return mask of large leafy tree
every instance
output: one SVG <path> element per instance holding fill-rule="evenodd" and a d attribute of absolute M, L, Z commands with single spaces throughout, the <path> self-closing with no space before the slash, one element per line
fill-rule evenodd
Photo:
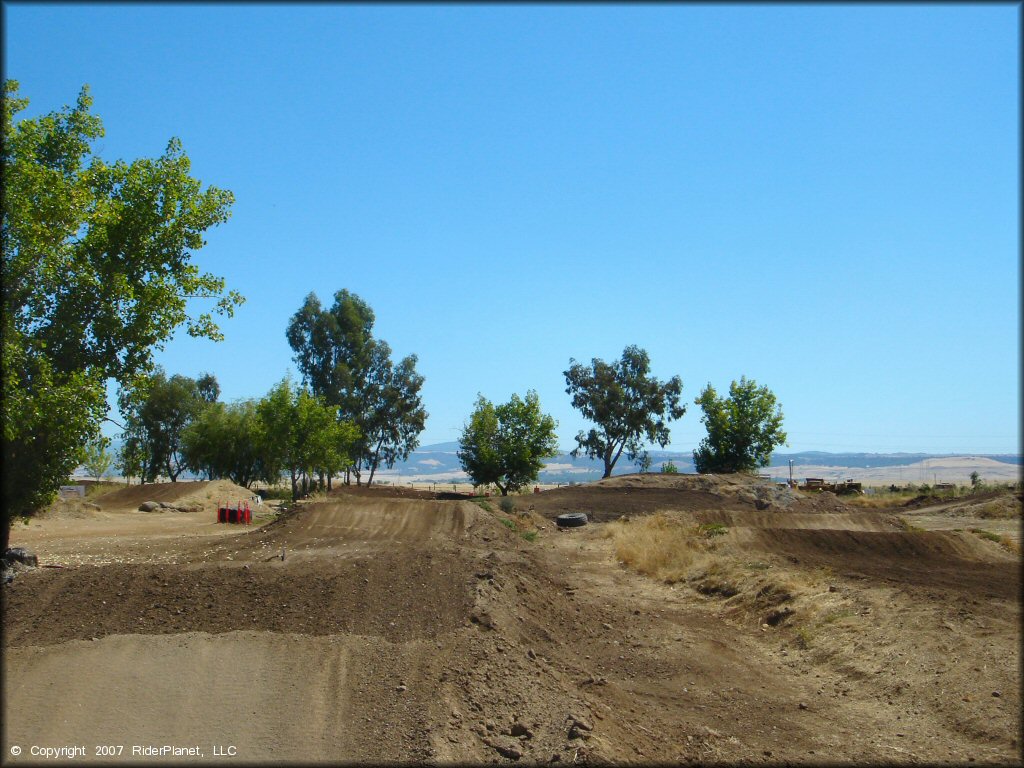
<path fill-rule="evenodd" d="M 419 434 L 423 431 L 427 415 L 419 392 L 425 379 L 414 370 L 418 358 L 413 354 L 401 360 L 397 366 L 392 364 L 390 347 L 385 341 L 375 341 L 373 345 L 372 362 L 362 383 L 362 407 L 355 419 L 362 436 L 356 447 L 357 459 L 354 472 L 359 483 L 363 471 L 368 471 L 367 485 L 371 484 L 376 471 L 381 464 L 390 469 L 397 460 L 404 460 L 419 446 Z"/>
<path fill-rule="evenodd" d="M 44 355 L 30 355 L 13 335 L 5 332 L 2 339 L 3 395 L 3 460 L 1 465 L 3 488 L 3 519 L 0 531 L 2 538 L 1 553 L 7 549 L 11 522 L 18 516 L 28 516 L 51 501 L 57 490 L 84 460 L 83 445 L 99 436 L 99 424 L 106 411 L 105 393 L 102 382 L 94 372 L 82 371 L 71 374 L 56 374 Z"/>
<path fill-rule="evenodd" d="M 709 383 L 695 402 L 704 410 L 702 420 L 707 430 L 707 436 L 694 452 L 694 462 L 698 473 L 722 473 L 753 472 L 759 467 L 769 465 L 774 448 L 787 442 L 787 435 L 782 429 L 783 415 L 775 395 L 766 387 L 758 387 L 755 381 L 741 377 L 740 382 L 731 382 L 729 397 L 721 398 Z"/>
<path fill-rule="evenodd" d="M 586 432 L 579 432 L 576 438 L 577 446 L 571 453 L 574 457 L 582 453 L 591 458 L 601 458 L 604 466 L 604 478 L 609 477 L 620 456 L 625 452 L 629 461 L 642 460 L 646 453 L 644 442 L 667 446 L 670 435 L 667 423 L 684 415 L 687 406 L 680 404 L 682 381 L 677 375 L 665 383 L 650 375 L 650 362 L 647 352 L 636 346 L 626 346 L 620 360 L 610 363 L 594 358 L 588 367 L 570 358 L 570 367 L 564 373 L 567 385 L 566 392 L 572 396 L 572 405 L 597 426 Z"/>
<path fill-rule="evenodd" d="M 267 473 L 276 479 L 285 471 L 290 471 L 293 500 L 297 497 L 297 462 L 293 461 L 295 434 L 294 403 L 295 393 L 290 379 L 286 377 L 272 388 L 256 405 L 259 422 L 258 439 L 265 450 L 268 461 Z"/>
<path fill-rule="evenodd" d="M 372 309 L 358 296 L 346 290 L 335 292 L 333 305 L 328 309 L 323 308 L 317 296 L 311 292 L 290 321 L 285 333 L 304 383 L 316 395 L 323 397 L 329 403 L 339 406 L 347 416 L 358 411 L 359 385 L 372 363 L 373 342 L 372 329 L 375 319 Z"/>
<path fill-rule="evenodd" d="M 181 433 L 182 455 L 187 466 L 194 471 L 204 473 L 210 479 L 227 478 L 239 486 L 248 487 L 256 480 L 275 481 L 268 471 L 271 462 L 259 437 L 261 427 L 255 400 L 244 400 L 231 403 L 214 402 L 201 409 L 198 415 Z"/>
<path fill-rule="evenodd" d="M 333 306 L 325 310 L 312 292 L 289 322 L 286 334 L 305 386 L 327 403 L 339 407 L 339 418 L 351 421 L 359 429 L 359 437 L 351 452 L 349 469 L 360 485 L 365 471 L 368 485 L 381 463 L 389 467 L 416 449 L 427 415 L 419 395 L 424 378 L 415 371 L 417 356 L 409 355 L 394 366 L 389 345 L 373 336 L 374 312 L 360 297 L 346 290 L 335 293 Z"/>
<path fill-rule="evenodd" d="M 122 390 L 119 398 L 125 422 L 124 442 L 132 445 L 131 451 L 145 458 L 137 473 L 145 481 L 154 481 L 158 475 L 166 475 L 173 483 L 190 464 L 184 451 L 183 437 L 187 428 L 203 411 L 211 406 L 200 387 L 199 381 L 178 374 L 168 377 L 159 367 L 152 377 L 138 382 L 132 390 Z M 206 385 L 207 393 L 217 388 L 216 380 L 208 373 L 200 378 Z"/>
<path fill-rule="evenodd" d="M 91 98 L 85 86 L 74 105 L 38 117 L 14 120 L 29 102 L 18 96 L 18 83 L 6 80 L 3 91 L 3 206 L 2 211 L 3 299 L 3 547 L 7 542 L 12 517 L 31 514 L 50 499 L 82 459 L 84 446 L 99 435 L 99 426 L 106 413 L 105 386 L 111 378 L 125 384 L 152 367 L 152 354 L 183 324 L 190 335 L 220 339 L 214 315 L 230 315 L 243 298 L 225 288 L 223 279 L 201 271 L 192 261 L 193 252 L 204 245 L 203 232 L 228 219 L 232 193 L 202 184 L 190 176 L 190 163 L 178 139 L 171 139 L 160 158 L 108 163 L 92 153 L 92 144 L 104 134 L 100 118 L 90 113 Z M 189 299 L 213 299 L 214 309 L 191 317 L 187 311 Z"/>
<path fill-rule="evenodd" d="M 476 485 L 494 484 L 503 496 L 516 491 L 536 480 L 543 465 L 543 459 L 558 454 L 556 422 L 550 415 L 541 413 L 537 392 L 529 391 L 524 400 L 514 393 L 508 403 L 496 406 L 481 395 L 461 435 L 458 455 L 461 465 Z"/>
<path fill-rule="evenodd" d="M 285 471 L 290 475 L 293 500 L 307 491 L 315 473 L 329 476 L 352 463 L 351 452 L 359 437 L 358 428 L 348 421 L 338 419 L 338 407 L 327 404 L 324 399 L 304 388 L 295 391 L 287 377 L 276 385 L 256 406 L 259 423 L 256 437 L 263 452 L 267 476 L 275 478 Z"/>

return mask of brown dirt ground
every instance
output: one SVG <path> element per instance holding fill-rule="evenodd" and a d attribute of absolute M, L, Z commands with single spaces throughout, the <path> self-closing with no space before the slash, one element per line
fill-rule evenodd
<path fill-rule="evenodd" d="M 12 544 L 34 549 L 45 567 L 21 573 L 4 588 L 4 753 L 8 764 L 30 763 L 29 754 L 10 758 L 9 746 L 82 744 L 95 762 L 94 745 L 198 745 L 209 762 L 215 745 L 234 745 L 242 762 L 655 763 L 715 762 L 888 764 L 922 762 L 1020 764 L 1020 558 L 968 532 L 903 530 L 893 513 L 851 509 L 831 495 L 809 497 L 736 478 L 628 477 L 512 498 L 537 537 L 529 542 L 501 522 L 510 516 L 469 502 L 406 489 L 342 489 L 275 519 L 267 509 L 251 528 L 215 524 L 212 509 L 194 514 L 111 513 L 85 518 L 41 519 L 12 530 Z M 656 512 L 727 527 L 692 578 L 671 585 L 643 577 L 617 563 L 606 522 Z M 585 511 L 596 524 L 560 532 L 550 521 L 562 511 Z"/>

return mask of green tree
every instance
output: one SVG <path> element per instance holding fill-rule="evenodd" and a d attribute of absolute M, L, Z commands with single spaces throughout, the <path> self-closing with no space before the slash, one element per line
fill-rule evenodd
<path fill-rule="evenodd" d="M 184 453 L 183 436 L 186 428 L 210 405 L 204 397 L 196 380 L 177 374 L 169 377 L 158 367 L 151 377 L 136 380 L 135 386 L 129 390 L 122 390 L 119 399 L 126 427 L 123 439 L 137 452 L 141 452 L 145 457 L 139 476 L 145 481 L 154 481 L 159 474 L 166 475 L 173 483 L 189 465 Z M 217 381 L 207 374 L 207 381 L 212 380 L 215 388 Z"/>
<path fill-rule="evenodd" d="M 321 398 L 302 388 L 294 404 L 295 422 L 293 460 L 297 469 L 301 472 L 303 493 L 307 492 L 315 474 L 330 477 L 352 463 L 350 452 L 359 435 L 357 428 L 348 421 L 338 421 L 338 407 L 328 404 Z"/>
<path fill-rule="evenodd" d="M 121 471 L 129 485 L 132 477 L 138 477 L 143 485 L 148 472 L 147 462 L 148 456 L 140 439 L 131 439 L 126 435 L 124 435 L 116 457 L 116 465 Z"/>
<path fill-rule="evenodd" d="M 105 394 L 102 382 L 93 371 L 85 371 L 63 374 L 56 373 L 45 356 L 28 352 L 11 334 L 5 333 L 2 340 L 3 396 L 3 459 L 2 463 L 3 505 L 2 542 L 0 553 L 7 550 L 11 525 L 16 516 L 27 517 L 51 501 L 59 488 L 83 461 L 85 443 L 99 436 L 99 424 L 106 410 Z"/>
<path fill-rule="evenodd" d="M 358 484 L 363 470 L 368 470 L 367 486 L 371 484 L 375 473 L 381 463 L 389 469 L 399 460 L 404 460 L 419 446 L 419 435 L 424 429 L 427 416 L 419 393 L 425 379 L 414 370 L 418 358 L 414 355 L 407 356 L 395 367 L 390 360 L 390 348 L 385 341 L 375 341 L 373 353 L 374 360 L 362 385 L 363 407 L 355 420 L 363 437 L 356 446 L 356 475 Z"/>
<path fill-rule="evenodd" d="M 661 473 L 666 474 L 678 474 L 678 469 L 674 463 L 670 461 L 667 461 L 662 464 L 661 469 Z"/>
<path fill-rule="evenodd" d="M 295 395 L 290 379 L 286 377 L 272 388 L 257 404 L 258 424 L 258 439 L 267 459 L 266 471 L 271 477 L 278 478 L 285 471 L 290 472 L 293 501 L 297 498 L 297 462 L 293 461 L 295 425 L 293 405 Z"/>
<path fill-rule="evenodd" d="M 572 395 L 572 405 L 597 426 L 586 433 L 580 431 L 576 437 L 577 447 L 570 453 L 575 457 L 582 453 L 591 458 L 601 458 L 604 466 L 603 478 L 608 478 L 624 450 L 629 461 L 635 461 L 646 453 L 643 444 L 649 442 L 664 447 L 668 444 L 670 435 L 667 423 L 685 415 L 686 406 L 680 404 L 682 382 L 678 375 L 663 383 L 649 374 L 650 364 L 648 353 L 637 346 L 629 346 L 624 349 L 621 359 L 609 364 L 595 358 L 588 367 L 570 358 L 570 368 L 563 372 L 567 384 L 566 393 Z"/>
<path fill-rule="evenodd" d="M 290 321 L 286 331 L 286 337 L 294 353 L 294 359 L 301 374 L 303 383 L 329 403 L 340 407 L 347 417 L 360 411 L 360 383 L 372 363 L 373 343 L 372 329 L 375 319 L 372 309 L 359 297 L 344 289 L 335 293 L 333 306 L 325 310 L 314 293 L 310 293 Z"/>
<path fill-rule="evenodd" d="M 978 471 L 972 471 L 970 475 L 970 480 L 972 489 L 978 489 L 982 484 L 982 480 L 980 475 Z"/>
<path fill-rule="evenodd" d="M 108 449 L 109 441 L 105 438 L 99 438 L 92 441 L 85 447 L 83 465 L 87 472 L 99 482 L 112 466 L 114 458 Z"/>
<path fill-rule="evenodd" d="M 774 448 L 786 443 L 788 435 L 782 430 L 783 414 L 775 396 L 767 387 L 757 387 L 755 381 L 741 377 L 740 382 L 731 382 L 729 398 L 721 398 L 709 383 L 696 400 L 704 413 L 702 420 L 707 430 L 707 436 L 694 452 L 694 464 L 699 473 L 722 473 L 753 472 L 759 467 L 769 465 Z"/>
<path fill-rule="evenodd" d="M 302 494 L 308 491 L 312 477 L 318 471 L 328 476 L 351 464 L 351 448 L 359 439 L 358 429 L 348 421 L 339 420 L 337 406 L 328 405 L 321 397 L 313 394 L 306 389 L 294 390 L 289 379 L 285 378 L 270 391 L 255 407 L 259 418 L 258 437 L 268 477 L 279 477 L 283 471 L 290 475 L 293 502 Z"/>
<path fill-rule="evenodd" d="M 227 478 L 239 486 L 248 487 L 257 480 L 273 481 L 267 470 L 269 463 L 260 438 L 260 426 L 256 402 L 251 399 L 228 404 L 215 402 L 201 409 L 197 417 L 182 431 L 181 440 L 183 461 L 192 471 L 204 473 L 210 479 Z"/>
<path fill-rule="evenodd" d="M 374 312 L 360 297 L 346 290 L 336 292 L 332 307 L 324 309 L 315 294 L 310 293 L 289 323 L 286 334 L 304 385 L 327 403 L 339 407 L 339 418 L 350 421 L 359 429 L 360 437 L 351 452 L 352 463 L 347 467 L 360 485 L 364 471 L 369 471 L 368 484 L 382 461 L 388 468 L 415 449 L 427 417 L 419 393 L 424 379 L 415 371 L 416 355 L 410 355 L 393 366 L 389 344 L 373 337 Z"/>
<path fill-rule="evenodd" d="M 75 105 L 42 116 L 14 121 L 28 105 L 14 81 L 5 81 L 3 99 L 2 297 L 3 454 L 3 544 L 6 548 L 13 516 L 29 515 L 49 501 L 83 457 L 84 446 L 99 435 L 99 426 L 106 413 L 105 387 L 111 377 L 123 385 L 152 367 L 152 350 L 164 344 L 182 324 L 193 337 L 222 338 L 214 314 L 230 316 L 242 299 L 235 291 L 225 293 L 223 279 L 201 272 L 192 261 L 192 252 L 204 246 L 203 232 L 227 219 L 233 196 L 212 186 L 204 190 L 190 175 L 190 162 L 177 139 L 171 139 L 160 158 L 108 163 L 92 154 L 92 144 L 104 134 L 100 119 L 90 113 L 91 97 L 84 86 Z M 185 309 L 189 299 L 214 299 L 215 307 L 192 318 Z"/>
<path fill-rule="evenodd" d="M 556 421 L 549 415 L 541 413 L 537 392 L 529 391 L 524 400 L 514 394 L 508 403 L 496 406 L 480 394 L 469 422 L 463 427 L 458 454 L 461 465 L 476 485 L 494 484 L 504 497 L 536 480 L 543 465 L 543 459 L 557 454 Z"/>
<path fill-rule="evenodd" d="M 202 373 L 196 381 L 198 393 L 201 399 L 207 403 L 212 403 L 217 402 L 220 392 L 220 387 L 214 375 L 209 373 Z"/>

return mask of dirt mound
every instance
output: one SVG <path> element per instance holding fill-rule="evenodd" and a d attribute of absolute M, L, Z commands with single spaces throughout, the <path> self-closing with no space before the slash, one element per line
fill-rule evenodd
<path fill-rule="evenodd" d="M 97 517 L 101 510 L 100 506 L 94 502 L 75 497 L 66 498 L 58 497 L 47 507 L 39 512 L 36 517 L 40 519 L 87 519 Z"/>
<path fill-rule="evenodd" d="M 852 511 L 831 492 L 807 494 L 748 475 L 631 474 L 616 476 L 590 484 L 563 487 L 517 498 L 517 504 L 528 505 L 535 511 L 550 519 L 564 512 L 585 512 L 594 522 L 604 522 L 616 519 L 623 515 L 646 514 L 659 511 L 758 510 L 815 513 L 839 513 Z"/>
<path fill-rule="evenodd" d="M 397 485 L 375 484 L 370 486 L 362 485 L 347 485 L 342 484 L 335 486 L 327 495 L 331 498 L 338 496 L 344 497 L 375 498 L 396 498 L 434 500 L 467 500 L 472 497 L 469 493 L 438 490 L 433 491 Z M 445 484 L 439 483 L 437 488 L 444 488 Z"/>
<path fill-rule="evenodd" d="M 360 502 L 328 500 L 305 505 L 262 530 L 258 537 L 261 542 L 298 547 L 314 541 L 326 547 L 350 540 L 373 541 L 380 540 L 422 542 L 434 537 L 457 540 L 462 537 L 469 521 L 474 521 L 481 510 L 475 505 L 468 502 L 449 504 L 433 501 L 407 500 L 395 498 Z"/>
<path fill-rule="evenodd" d="M 872 511 L 858 511 L 852 510 L 827 514 L 803 512 L 779 512 L 752 510 L 726 510 L 702 510 L 693 514 L 698 523 L 723 525 L 730 528 L 741 527 L 784 529 L 835 529 L 865 531 L 892 531 L 898 528 L 891 515 Z"/>
<path fill-rule="evenodd" d="M 1021 519 L 1024 506 L 1024 498 L 1021 494 L 1005 493 L 1001 494 L 994 494 L 986 498 L 969 497 L 960 503 L 948 507 L 948 513 L 952 516 L 975 517 L 983 519 Z"/>
<path fill-rule="evenodd" d="M 944 531 L 885 532 L 824 529 L 820 530 L 763 528 L 756 530 L 755 540 L 762 549 L 785 556 L 792 562 L 821 567 L 878 581 L 901 583 L 933 588 L 954 588 L 967 594 L 1016 601 L 1022 596 L 1019 572 L 1015 579 L 1007 565 L 1014 563 L 1011 556 L 967 533 Z"/>
<path fill-rule="evenodd" d="M 201 504 L 204 510 L 215 509 L 218 504 L 223 502 L 232 504 L 252 498 L 253 492 L 226 480 L 213 481 L 184 481 L 172 483 L 157 483 L 129 486 L 97 497 L 93 500 L 105 511 L 116 511 L 137 510 L 140 504 L 147 501 L 165 502 L 175 504 L 185 504 L 191 502 Z"/>

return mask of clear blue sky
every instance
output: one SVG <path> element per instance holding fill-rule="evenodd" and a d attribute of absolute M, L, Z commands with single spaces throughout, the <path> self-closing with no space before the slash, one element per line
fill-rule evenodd
<path fill-rule="evenodd" d="M 417 353 L 429 417 L 422 444 L 455 440 L 478 392 L 497 402 L 532 388 L 557 420 L 564 447 L 585 423 L 570 406 L 562 374 L 570 360 L 614 359 L 632 342 L 648 350 L 656 376 L 681 375 L 690 410 L 672 429 L 672 448 L 688 451 L 705 435 L 694 399 L 709 381 L 721 392 L 742 374 L 772 388 L 783 406 L 792 450 L 1019 452 L 1020 126 L 1020 5 L 437 5 L 211 5 L 33 4 L 5 2 L 5 77 L 19 80 L 31 115 L 60 108 L 88 82 L 107 132 L 96 148 L 105 159 L 160 155 L 171 136 L 181 137 L 197 178 L 236 193 L 232 219 L 212 232 L 195 261 L 248 297 L 218 344 L 178 334 L 157 359 L 171 373 L 215 372 L 226 400 L 260 396 L 294 367 L 284 327 L 310 291 L 327 304 L 341 287 L 359 294 L 377 313 L 376 333 L 400 356 Z"/>

